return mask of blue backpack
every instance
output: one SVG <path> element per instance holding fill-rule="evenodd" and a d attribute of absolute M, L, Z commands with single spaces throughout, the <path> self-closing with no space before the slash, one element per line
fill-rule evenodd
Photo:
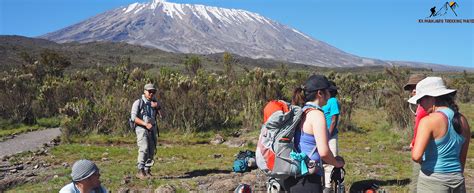
<path fill-rule="evenodd" d="M 240 151 L 237 155 L 235 161 L 234 159 L 233 167 L 233 171 L 237 173 L 243 173 L 249 171 L 250 171 L 250 169 L 248 163 L 249 159 L 254 158 L 255 160 L 255 152 L 248 150 L 244 151 Z"/>

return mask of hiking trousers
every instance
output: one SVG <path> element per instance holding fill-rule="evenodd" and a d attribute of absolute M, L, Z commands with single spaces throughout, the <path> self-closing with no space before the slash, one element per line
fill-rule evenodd
<path fill-rule="evenodd" d="M 323 164 L 324 172 L 324 184 L 323 184 L 325 188 L 331 188 L 331 173 L 334 167 L 335 166 L 333 166 L 329 164 Z M 331 137 L 328 142 L 330 151 L 332 152 L 333 156 L 337 156 L 338 154 L 338 135 L 334 135 L 336 136 Z"/>
<path fill-rule="evenodd" d="M 137 164 L 137 168 L 139 169 L 143 169 L 148 170 L 153 164 L 154 163 L 153 158 L 156 150 L 157 138 L 157 131 L 156 126 L 153 126 L 152 130 L 150 131 L 141 127 L 137 127 L 135 131 L 136 131 L 137 139 L 138 151 Z"/>
<path fill-rule="evenodd" d="M 417 192 L 420 193 L 466 193 L 465 182 L 463 174 L 459 172 L 455 173 L 432 173 L 428 175 L 424 172 L 420 170 L 417 186 Z"/>
<path fill-rule="evenodd" d="M 410 193 L 415 193 L 417 192 L 417 188 L 418 178 L 420 172 L 421 166 L 419 163 L 415 162 L 413 162 L 412 175 L 409 186 Z"/>

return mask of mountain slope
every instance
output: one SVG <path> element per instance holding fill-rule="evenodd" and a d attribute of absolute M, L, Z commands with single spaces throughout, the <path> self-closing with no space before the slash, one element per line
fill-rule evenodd
<path fill-rule="evenodd" d="M 56 43 L 48 40 L 31 38 L 20 36 L 6 36 L 0 35 L 0 71 L 7 70 L 19 67 L 26 62 L 22 58 L 22 54 L 26 53 L 34 58 L 38 58 L 45 50 L 50 50 L 66 57 L 70 60 L 72 69 L 81 68 L 88 68 L 99 65 L 114 65 L 126 58 L 130 58 L 133 65 L 139 66 L 143 68 L 167 66 L 179 70 L 184 68 L 183 62 L 191 55 L 189 54 L 166 52 L 158 49 L 123 43 L 110 42 L 68 43 Z M 267 68 L 278 68 L 282 63 L 292 67 L 293 70 L 314 70 L 321 69 L 321 67 L 317 67 L 268 59 L 253 59 L 236 55 L 233 55 L 234 60 L 235 70 L 240 71 L 244 69 L 252 69 L 256 67 Z M 217 54 L 199 55 L 205 68 L 212 71 L 222 71 L 224 67 L 222 60 L 223 56 L 222 52 Z"/>
<path fill-rule="evenodd" d="M 114 65 L 120 62 L 122 59 L 130 57 L 133 64 L 144 68 L 166 66 L 177 69 L 183 68 L 183 63 L 190 54 L 175 53 L 167 52 L 157 49 L 124 43 L 104 42 L 74 43 L 57 43 L 42 39 L 31 38 L 20 36 L 8 36 L 0 35 L 0 71 L 20 67 L 23 63 L 22 54 L 25 53 L 36 58 L 46 50 L 51 50 L 65 56 L 70 60 L 72 64 L 71 68 L 87 68 L 98 65 Z M 233 54 L 234 62 L 236 70 L 241 71 L 245 69 L 253 69 L 254 67 L 269 68 L 275 69 L 280 67 L 280 65 L 285 64 L 293 70 L 318 71 L 318 72 L 327 71 L 328 69 L 324 68 L 268 59 L 253 59 Z M 448 66 L 425 63 L 408 62 L 398 61 L 388 61 L 389 65 L 402 66 L 407 66 L 411 68 L 426 69 L 432 69 L 436 71 L 461 71 L 466 70 L 473 73 L 474 68 Z M 201 55 L 200 56 L 206 69 L 214 71 L 219 71 L 223 70 L 222 53 Z M 375 69 L 383 69 L 383 66 L 368 67 L 342 68 L 331 69 L 338 71 L 355 71 Z"/>
<path fill-rule="evenodd" d="M 179 4 L 155 0 L 148 3 L 138 3 L 108 11 L 76 24 L 54 32 L 46 34 L 39 37 L 61 43 L 75 41 L 80 42 L 103 41 L 122 42 L 156 48 L 170 52 L 208 54 L 215 53 L 220 53 L 225 51 L 252 58 L 266 58 L 319 66 L 338 67 L 389 65 L 385 61 L 360 57 L 346 53 L 321 41 L 316 40 L 296 30 L 254 13 L 242 10 L 213 7 L 201 5 Z"/>

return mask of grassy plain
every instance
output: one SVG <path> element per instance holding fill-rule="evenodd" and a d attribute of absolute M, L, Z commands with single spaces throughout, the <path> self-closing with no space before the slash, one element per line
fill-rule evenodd
<path fill-rule="evenodd" d="M 239 150 L 256 148 L 250 143 L 243 147 L 234 148 L 223 145 L 212 145 L 207 143 L 215 136 L 217 132 L 209 132 L 185 135 L 167 131 L 160 136 L 160 145 L 158 149 L 156 163 L 153 173 L 158 177 L 152 180 L 142 181 L 135 178 L 135 162 L 137 150 L 134 135 L 113 137 L 104 135 L 93 135 L 85 137 L 76 137 L 71 144 L 63 144 L 53 148 L 49 155 L 41 158 L 52 164 L 54 169 L 39 175 L 44 180 L 34 183 L 28 183 L 14 188 L 8 191 L 15 192 L 56 192 L 64 185 L 70 181 L 70 165 L 76 160 L 83 158 L 94 160 L 101 169 L 101 178 L 104 185 L 114 192 L 121 187 L 139 187 L 156 188 L 164 184 L 171 184 L 177 187 L 179 192 L 186 192 L 188 187 L 196 187 L 198 183 L 191 178 L 180 178 L 191 175 L 212 175 L 218 173 L 230 173 L 234 156 Z M 389 192 L 407 192 L 412 172 L 412 162 L 410 158 L 410 153 L 406 148 L 411 140 L 411 130 L 398 130 L 391 127 L 386 120 L 387 115 L 384 111 L 375 109 L 356 109 L 353 119 L 359 130 L 340 133 L 340 154 L 346 159 L 346 182 L 347 190 L 353 185 L 372 182 Z M 468 191 L 472 191 L 474 168 L 474 152 L 470 150 L 465 173 Z M 461 110 L 473 124 L 474 110 L 474 104 L 460 104 Z M 258 137 L 258 130 L 243 133 L 243 137 Z M 218 132 L 226 138 L 231 138 L 229 131 Z M 69 167 L 64 167 L 63 163 L 68 163 Z M 129 182 L 123 183 L 128 178 Z"/>

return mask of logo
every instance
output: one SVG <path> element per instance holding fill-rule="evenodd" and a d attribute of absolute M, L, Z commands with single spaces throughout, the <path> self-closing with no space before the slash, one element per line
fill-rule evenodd
<path fill-rule="evenodd" d="M 460 5 L 456 2 L 454 1 L 450 1 L 452 2 L 446 2 L 437 8 L 437 5 L 425 10 L 429 10 L 430 15 L 424 18 L 426 19 L 418 19 L 418 23 L 469 23 L 474 24 L 474 19 L 464 19 L 458 18 L 458 12 L 459 8 L 460 10 Z"/>
<path fill-rule="evenodd" d="M 431 15 L 428 17 L 427 18 L 443 16 L 447 14 L 449 10 L 450 11 L 451 11 L 455 14 L 456 18 L 458 16 L 455 10 L 458 6 L 459 5 L 455 2 L 446 2 L 437 12 L 436 10 L 436 6 L 435 6 L 430 9 Z"/>

